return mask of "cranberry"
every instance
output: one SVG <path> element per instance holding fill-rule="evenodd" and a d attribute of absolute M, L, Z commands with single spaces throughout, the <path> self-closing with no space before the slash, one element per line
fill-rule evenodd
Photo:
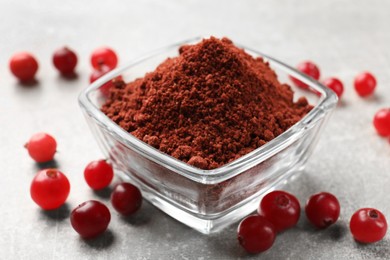
<path fill-rule="evenodd" d="M 258 253 L 263 252 L 269 249 L 273 244 L 276 236 L 276 232 L 272 223 L 262 216 L 256 215 L 251 215 L 242 220 L 238 227 L 238 240 L 240 244 L 247 252 L 252 253 Z"/>
<path fill-rule="evenodd" d="M 371 73 L 367 72 L 363 72 L 356 76 L 354 83 L 354 86 L 356 91 L 361 97 L 365 97 L 371 95 L 374 91 L 376 87 L 376 80 L 374 76 Z"/>
<path fill-rule="evenodd" d="M 14 76 L 18 78 L 21 82 L 29 81 L 33 80 L 38 69 L 38 63 L 34 56 L 33 56 L 29 53 L 25 52 L 21 52 L 12 56 L 10 62 L 10 69 Z"/>
<path fill-rule="evenodd" d="M 141 207 L 142 201 L 142 196 L 140 190 L 135 186 L 129 183 L 118 183 L 115 187 L 111 195 L 111 202 L 115 210 L 125 216 L 130 215 L 134 213 Z"/>
<path fill-rule="evenodd" d="M 310 61 L 305 61 L 303 62 L 302 62 L 297 65 L 297 69 L 300 71 L 316 80 L 318 80 L 320 77 L 320 71 L 317 65 Z M 308 87 L 306 84 L 299 80 L 293 77 L 290 77 L 291 79 L 294 83 L 297 86 L 304 89 L 308 89 Z"/>
<path fill-rule="evenodd" d="M 99 70 L 102 65 L 104 65 L 108 67 L 112 70 L 113 69 L 117 66 L 118 60 L 116 53 L 111 49 L 106 47 L 102 47 L 93 51 L 92 55 L 91 56 L 91 63 L 93 68 Z"/>
<path fill-rule="evenodd" d="M 56 150 L 57 144 L 55 139 L 50 135 L 46 133 L 37 133 L 32 136 L 29 141 L 25 144 L 25 148 L 27 148 L 29 154 L 32 159 L 39 163 L 46 162 L 53 160 Z"/>
<path fill-rule="evenodd" d="M 300 206 L 299 202 L 295 196 L 289 193 L 282 191 L 277 190 L 269 193 L 265 195 L 260 204 L 258 211 L 259 214 L 267 218 L 274 226 L 276 231 L 279 232 L 289 228 L 295 226 L 299 219 L 300 215 Z"/>
<path fill-rule="evenodd" d="M 75 68 L 77 64 L 77 57 L 74 51 L 66 47 L 62 47 L 64 48 L 61 48 L 56 51 L 55 52 L 53 56 L 53 63 L 57 70 L 64 75 L 72 75 L 74 72 Z"/>
<path fill-rule="evenodd" d="M 82 203 L 71 212 L 70 220 L 72 226 L 76 232 L 80 234 L 80 236 L 86 239 L 93 238 L 103 233 L 107 228 L 111 219 L 111 215 L 109 210 L 103 203 L 94 200 L 90 200 Z"/>
<path fill-rule="evenodd" d="M 323 81 L 323 84 L 335 92 L 340 99 L 344 91 L 344 88 L 342 83 L 339 79 L 332 77 Z"/>
<path fill-rule="evenodd" d="M 88 164 L 84 171 L 84 176 L 87 183 L 92 189 L 97 190 L 102 189 L 108 186 L 111 182 L 113 178 L 113 169 L 111 165 L 105 160 L 99 160 L 97 161 L 93 161 Z"/>
<path fill-rule="evenodd" d="M 375 128 L 379 135 L 384 136 L 390 136 L 390 108 L 385 108 L 380 110 L 375 114 L 375 116 L 373 122 Z"/>
<path fill-rule="evenodd" d="M 362 208 L 355 212 L 352 216 L 350 222 L 350 229 L 353 236 L 358 242 L 365 243 L 371 243 L 376 242 L 382 239 L 385 235 L 387 231 L 387 222 L 385 217 L 379 210 L 371 208 Z"/>
<path fill-rule="evenodd" d="M 56 169 L 46 169 L 38 172 L 32 181 L 30 188 L 30 193 L 32 200 L 42 208 L 46 210 L 50 210 L 58 208 L 64 204 L 69 194 L 70 190 L 70 184 L 66 176 L 61 172 Z"/>
<path fill-rule="evenodd" d="M 340 205 L 336 197 L 329 193 L 325 192 L 321 192 L 313 195 L 310 197 L 306 204 L 305 210 L 307 218 L 312 224 L 318 228 L 325 228 L 331 225 L 336 222 L 339 217 L 340 211 Z"/>
<path fill-rule="evenodd" d="M 112 70 L 108 67 L 103 65 L 103 66 L 100 67 L 100 69 L 94 70 L 90 76 L 90 83 L 94 82 L 94 81 L 111 71 Z M 108 96 L 109 90 L 113 85 L 113 83 L 114 82 L 110 81 L 102 85 L 99 89 L 103 95 Z"/>

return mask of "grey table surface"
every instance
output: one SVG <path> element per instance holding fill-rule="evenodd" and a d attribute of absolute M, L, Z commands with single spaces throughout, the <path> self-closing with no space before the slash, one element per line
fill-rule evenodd
<path fill-rule="evenodd" d="M 348 226 L 350 215 L 359 208 L 368 206 L 380 209 L 390 218 L 390 144 L 375 133 L 371 123 L 374 113 L 380 108 L 390 105 L 390 1 L 382 0 L 273 1 L 198 1 L 192 0 L 178 1 L 60 1 L 42 0 L 22 1 L 0 0 L 0 146 L 1 164 L 0 215 L 0 259 L 241 259 L 245 258 L 274 259 L 390 259 L 390 235 L 378 243 L 365 246 L 357 244 L 350 235 Z M 134 218 L 124 219 L 113 213 L 109 229 L 102 237 L 92 241 L 84 241 L 70 228 L 69 211 L 84 200 L 98 199 L 108 203 L 107 193 L 93 193 L 84 182 L 82 172 L 87 163 L 102 156 L 85 122 L 77 103 L 78 93 L 87 86 L 90 71 L 89 56 L 94 48 L 103 45 L 112 46 L 118 53 L 122 64 L 152 49 L 196 35 L 228 36 L 232 39 L 261 50 L 293 65 L 308 58 L 319 64 L 323 76 L 338 76 L 344 81 L 346 89 L 344 97 L 323 133 L 318 145 L 303 174 L 285 187 L 304 203 L 310 194 L 321 191 L 328 191 L 337 195 L 342 206 L 340 219 L 337 224 L 324 231 L 313 230 L 303 215 L 296 227 L 279 235 L 273 247 L 265 253 L 249 257 L 236 243 L 236 224 L 215 235 L 208 236 L 202 235 L 181 224 L 145 202 L 141 211 Z M 57 166 L 67 174 L 72 186 L 71 193 L 66 205 L 59 210 L 52 212 L 43 212 L 30 200 L 29 189 L 30 181 L 39 168 L 28 156 L 22 146 L 32 134 L 40 131 L 52 133 L 58 140 Z M 34 53 L 40 62 L 37 86 L 24 88 L 12 76 L 8 68 L 8 60 L 13 53 L 24 50 Z M 76 50 L 79 56 L 78 79 L 66 81 L 58 75 L 51 64 L 53 50 L 66 44 Z M 378 87 L 374 98 L 360 99 L 352 88 L 353 77 L 362 70 L 371 70 L 378 78 Z"/>

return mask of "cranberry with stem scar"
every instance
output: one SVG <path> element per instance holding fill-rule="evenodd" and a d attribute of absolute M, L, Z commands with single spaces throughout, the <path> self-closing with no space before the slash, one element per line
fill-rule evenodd
<path fill-rule="evenodd" d="M 110 70 L 114 69 L 117 66 L 118 60 L 116 53 L 111 49 L 107 47 L 101 47 L 99 48 L 94 50 L 91 56 L 91 63 L 93 68 L 99 70 L 102 65 L 106 66 L 110 68 Z"/>
<path fill-rule="evenodd" d="M 27 149 L 30 156 L 34 160 L 39 163 L 47 162 L 53 160 L 54 156 L 56 152 L 57 144 L 55 139 L 50 135 L 46 133 L 35 133 L 25 145 L 26 150 Z"/>
<path fill-rule="evenodd" d="M 382 239 L 385 235 L 387 231 L 387 222 L 385 216 L 379 210 L 371 208 L 362 208 L 355 212 L 352 216 L 350 222 L 350 230 L 355 240 L 362 243 L 371 243 L 376 242 Z"/>
<path fill-rule="evenodd" d="M 339 217 L 340 213 L 340 206 L 339 202 L 336 197 L 332 194 L 326 192 L 322 192 L 313 195 L 309 198 L 306 204 L 305 210 L 307 218 L 312 224 L 318 228 L 325 228 L 331 225 L 336 222 Z"/>
<path fill-rule="evenodd" d="M 61 74 L 66 75 L 72 75 L 74 72 L 75 68 L 77 64 L 77 56 L 74 51 L 66 47 L 64 47 L 55 51 L 54 55 L 53 56 L 53 63 L 55 67 Z"/>

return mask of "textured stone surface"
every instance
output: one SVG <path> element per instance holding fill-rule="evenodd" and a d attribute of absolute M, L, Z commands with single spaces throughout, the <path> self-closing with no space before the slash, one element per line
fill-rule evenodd
<path fill-rule="evenodd" d="M 327 230 L 317 232 L 302 218 L 297 227 L 279 235 L 273 248 L 260 256 L 248 257 L 266 259 L 384 259 L 390 257 L 390 235 L 377 244 L 366 246 L 355 243 L 349 234 L 348 223 L 350 215 L 359 207 L 370 206 L 380 209 L 390 218 L 389 194 L 390 176 L 390 144 L 376 135 L 371 125 L 372 115 L 380 108 L 390 104 L 390 34 L 388 30 L 390 2 L 385 0 L 363 1 L 286 1 L 191 1 L 92 1 L 51 1 L 47 0 L 19 1 L 0 0 L 0 112 L 1 197 L 0 202 L 0 259 L 240 259 L 248 256 L 237 245 L 235 238 L 236 224 L 216 235 L 204 236 L 184 226 L 146 203 L 138 215 L 130 219 L 122 219 L 114 212 L 109 230 L 101 239 L 85 242 L 70 228 L 68 215 L 71 209 L 84 200 L 96 198 L 106 201 L 108 192 L 94 193 L 85 185 L 82 175 L 83 169 L 88 162 L 102 156 L 83 118 L 77 103 L 77 95 L 87 84 L 90 71 L 89 56 L 92 49 L 101 45 L 110 45 L 119 52 L 122 64 L 151 49 L 197 35 L 227 36 L 246 45 L 263 51 L 293 65 L 304 59 L 312 59 L 318 63 L 324 76 L 339 76 L 346 85 L 345 97 L 327 126 L 304 174 L 285 188 L 296 194 L 302 203 L 312 193 L 324 190 L 332 192 L 339 197 L 342 206 L 340 222 Z M 41 211 L 29 198 L 29 184 L 38 168 L 28 157 L 23 148 L 24 143 L 31 134 L 38 131 L 48 131 L 58 138 L 57 166 L 68 175 L 73 187 L 67 205 L 58 211 L 47 213 Z M 9 74 L 7 62 L 13 52 L 27 50 L 35 53 L 40 62 L 37 87 L 23 87 Z M 60 78 L 50 63 L 53 50 L 65 44 L 73 48 L 79 53 L 78 79 L 71 81 Z M 371 70 L 378 78 L 378 88 L 375 96 L 364 101 L 353 92 L 352 83 L 354 75 L 361 70 Z"/>

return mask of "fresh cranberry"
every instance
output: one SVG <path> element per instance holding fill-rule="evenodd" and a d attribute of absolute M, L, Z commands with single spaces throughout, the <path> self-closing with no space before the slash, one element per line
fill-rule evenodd
<path fill-rule="evenodd" d="M 111 219 L 111 215 L 109 210 L 103 203 L 94 200 L 90 200 L 82 203 L 71 212 L 70 220 L 72 226 L 76 232 L 80 234 L 80 236 L 86 239 L 93 238 L 103 233 L 107 228 Z"/>
<path fill-rule="evenodd" d="M 30 193 L 32 200 L 42 208 L 46 210 L 50 210 L 58 208 L 64 204 L 69 194 L 70 190 L 70 184 L 66 176 L 61 172 L 56 169 L 46 169 L 38 172 L 32 181 L 30 188 Z"/>
<path fill-rule="evenodd" d="M 373 94 L 374 91 L 376 87 L 376 80 L 374 76 L 371 73 L 367 72 L 363 72 L 356 76 L 354 83 L 354 86 L 356 91 L 361 97 L 365 97 L 370 95 Z"/>
<path fill-rule="evenodd" d="M 100 160 L 96 161 L 93 161 L 88 164 L 84 171 L 84 176 L 87 183 L 92 189 L 97 190 L 102 189 L 108 186 L 111 182 L 113 178 L 113 174 L 114 174 L 112 166 L 105 160 Z"/>
<path fill-rule="evenodd" d="M 38 63 L 34 56 L 29 53 L 25 52 L 21 52 L 12 56 L 10 62 L 10 69 L 14 76 L 18 78 L 21 82 L 29 81 L 33 80 L 38 69 Z"/>
<path fill-rule="evenodd" d="M 90 83 L 94 82 L 95 81 L 99 78 L 111 71 L 112 70 L 108 67 L 103 65 L 98 69 L 94 70 L 90 76 Z M 109 81 L 102 85 L 99 89 L 103 95 L 108 96 L 109 90 L 113 85 L 112 81 Z"/>
<path fill-rule="evenodd" d="M 365 243 L 371 243 L 376 242 L 382 239 L 385 235 L 387 231 L 387 222 L 385 217 L 379 210 L 371 208 L 362 208 L 353 214 L 350 221 L 350 229 L 353 236 L 358 242 Z"/>
<path fill-rule="evenodd" d="M 272 223 L 262 216 L 256 215 L 251 215 L 242 220 L 238 227 L 238 240 L 240 245 L 248 252 L 253 254 L 263 252 L 269 249 L 273 244 L 276 236 L 276 232 Z"/>
<path fill-rule="evenodd" d="M 62 47 L 64 48 L 61 48 L 56 51 L 55 52 L 53 56 L 53 63 L 56 68 L 61 74 L 66 75 L 70 75 L 74 73 L 75 68 L 77 64 L 77 57 L 74 51 L 66 47 Z"/>
<path fill-rule="evenodd" d="M 91 56 L 91 63 L 93 68 L 99 70 L 102 65 L 104 65 L 108 67 L 112 70 L 113 69 L 117 66 L 118 60 L 116 53 L 111 49 L 106 47 L 102 47 L 93 51 L 92 55 Z"/>
<path fill-rule="evenodd" d="M 310 197 L 306 204 L 305 210 L 307 218 L 312 224 L 318 228 L 325 228 L 331 225 L 336 222 L 339 217 L 340 211 L 340 206 L 339 202 L 335 196 L 329 193 L 325 192 L 321 192 L 313 195 Z"/>
<path fill-rule="evenodd" d="M 311 77 L 316 80 L 318 80 L 320 77 L 320 71 L 317 65 L 310 61 L 306 61 L 302 62 L 297 65 L 297 69 L 303 73 Z M 299 80 L 293 77 L 290 77 L 291 79 L 294 83 L 297 86 L 304 89 L 308 89 L 308 87 L 306 84 Z"/>
<path fill-rule="evenodd" d="M 344 88 L 342 83 L 339 79 L 332 77 L 331 78 L 325 79 L 323 82 L 323 84 L 335 92 L 340 99 L 344 91 Z"/>
<path fill-rule="evenodd" d="M 115 210 L 121 214 L 126 216 L 130 215 L 134 213 L 141 207 L 142 201 L 142 195 L 139 189 L 135 186 L 129 183 L 118 183 L 115 187 L 111 195 L 111 202 Z"/>
<path fill-rule="evenodd" d="M 259 214 L 267 218 L 274 226 L 276 231 L 279 232 L 292 227 L 295 226 L 299 219 L 300 215 L 300 206 L 299 202 L 295 196 L 291 194 L 284 191 L 277 190 L 269 193 L 262 198 L 258 211 Z"/>
<path fill-rule="evenodd" d="M 390 136 L 390 108 L 386 108 L 379 110 L 375 115 L 373 122 L 375 128 L 379 135 L 386 137 L 386 136 Z"/>
<path fill-rule="evenodd" d="M 57 144 L 55 139 L 50 135 L 46 133 L 37 133 L 32 136 L 29 141 L 25 144 L 25 148 L 27 148 L 29 154 L 32 159 L 39 163 L 46 162 L 53 160 L 56 150 Z"/>

